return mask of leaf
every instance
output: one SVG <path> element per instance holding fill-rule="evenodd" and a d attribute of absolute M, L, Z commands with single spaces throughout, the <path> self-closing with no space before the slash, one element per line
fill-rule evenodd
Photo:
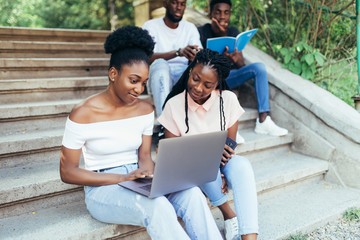
<path fill-rule="evenodd" d="M 284 56 L 289 54 L 289 49 L 285 48 L 281 48 L 280 51 L 281 54 L 284 55 Z"/>
<path fill-rule="evenodd" d="M 305 43 L 304 42 L 303 47 L 304 47 L 306 51 L 311 52 L 313 51 L 313 48 L 307 44 Z"/>
<path fill-rule="evenodd" d="M 314 74 L 310 68 L 308 69 L 303 72 L 302 72 L 301 76 L 306 79 L 312 80 L 314 78 Z"/>
<path fill-rule="evenodd" d="M 290 62 L 291 58 L 291 54 L 287 54 L 286 56 L 285 54 L 284 63 L 287 64 Z"/>
<path fill-rule="evenodd" d="M 305 60 L 306 62 L 309 66 L 313 64 L 314 62 L 314 58 L 313 54 L 306 54 L 305 56 Z"/>
<path fill-rule="evenodd" d="M 289 65 L 290 64 L 285 64 L 285 62 L 282 66 L 282 68 L 288 69 Z"/>
<path fill-rule="evenodd" d="M 298 59 L 294 59 L 290 62 L 289 66 L 289 70 L 296 74 L 300 74 L 301 72 L 301 66 L 302 68 L 300 61 Z"/>
<path fill-rule="evenodd" d="M 318 52 L 315 52 L 314 55 L 316 61 L 319 66 L 323 66 L 324 64 L 324 62 L 326 58 L 325 56 Z"/>
<path fill-rule="evenodd" d="M 305 70 L 309 69 L 309 65 L 307 65 L 304 61 L 302 64 L 302 72 L 307 71 Z"/>

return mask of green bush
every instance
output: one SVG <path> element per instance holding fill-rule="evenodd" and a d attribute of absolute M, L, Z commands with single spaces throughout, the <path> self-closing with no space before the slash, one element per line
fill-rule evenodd
<path fill-rule="evenodd" d="M 280 54 L 282 57 L 283 67 L 288 69 L 294 73 L 300 75 L 306 79 L 313 80 L 317 72 L 317 67 L 323 67 L 326 57 L 319 52 L 315 50 L 307 44 L 303 42 L 299 42 L 290 48 L 280 48 Z"/>

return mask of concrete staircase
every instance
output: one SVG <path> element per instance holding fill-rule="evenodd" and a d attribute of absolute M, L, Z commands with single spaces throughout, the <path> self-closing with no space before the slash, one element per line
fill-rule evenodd
<path fill-rule="evenodd" d="M 101 223 L 93 219 L 86 209 L 82 187 L 62 183 L 59 176 L 59 163 L 61 142 L 66 118 L 73 106 L 83 99 L 106 88 L 108 81 L 106 76 L 109 57 L 103 54 L 103 43 L 109 32 L 105 31 L 48 30 L 15 28 L 0 28 L 0 210 L 0 239 L 149 239 L 145 229 L 141 227 Z M 281 138 L 255 134 L 253 130 L 257 113 L 254 108 L 246 108 L 246 114 L 241 117 L 239 127 L 241 134 L 247 141 L 237 147 L 236 153 L 247 157 L 252 161 L 256 177 L 259 202 L 260 239 L 281 239 L 298 231 L 306 232 L 335 218 L 348 207 L 359 204 L 360 195 L 358 192 L 325 182 L 324 177 L 330 167 L 327 161 L 297 153 L 292 150 L 292 144 L 295 136 L 291 133 Z M 223 221 L 218 209 L 211 209 L 221 231 L 223 228 Z M 231 193 L 229 201 L 233 204 Z"/>

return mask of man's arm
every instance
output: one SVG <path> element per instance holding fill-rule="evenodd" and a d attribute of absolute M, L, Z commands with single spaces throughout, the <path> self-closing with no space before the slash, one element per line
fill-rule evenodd
<path fill-rule="evenodd" d="M 181 56 L 185 57 L 191 61 L 194 59 L 196 54 L 199 50 L 199 49 L 198 45 L 189 45 L 184 48 L 179 48 L 181 49 L 174 50 L 167 52 L 159 53 L 155 53 L 151 56 L 150 60 L 150 64 L 151 63 L 157 59 L 161 58 L 165 60 L 169 60 L 179 56 L 181 57 Z"/>

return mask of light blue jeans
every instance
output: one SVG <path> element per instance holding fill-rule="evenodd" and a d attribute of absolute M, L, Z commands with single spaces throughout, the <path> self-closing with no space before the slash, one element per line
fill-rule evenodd
<path fill-rule="evenodd" d="M 146 227 L 148 233 L 152 239 L 157 240 L 180 239 L 178 240 L 191 239 L 222 239 L 221 235 L 208 206 L 204 196 L 198 187 L 193 188 L 153 199 L 148 198 L 115 184 L 97 187 L 85 186 L 85 199 L 86 205 L 91 215 L 96 219 L 102 222 L 109 223 L 135 225 Z M 138 168 L 137 164 L 129 164 L 103 171 L 107 173 L 126 174 Z M 178 221 L 177 216 L 181 217 L 185 223 L 187 234 Z"/>
<path fill-rule="evenodd" d="M 232 190 L 236 214 L 238 219 L 239 233 L 242 235 L 253 233 L 258 233 L 258 210 L 256 186 L 253 170 L 250 161 L 246 158 L 237 155 L 233 155 L 229 162 L 225 166 L 221 168 L 221 171 L 225 176 L 228 186 Z M 227 194 L 223 194 L 221 191 L 222 180 L 219 169 L 217 179 L 214 181 L 200 186 L 201 190 L 207 195 L 211 203 L 215 206 L 219 206 L 225 203 L 228 198 Z"/>
<path fill-rule="evenodd" d="M 266 112 L 270 112 L 269 101 L 269 91 L 267 74 L 266 69 L 264 63 L 254 63 L 244 66 L 239 69 L 235 69 L 231 70 L 229 75 L 226 81 L 229 87 L 232 89 L 239 86 L 250 79 L 254 78 L 255 82 L 254 85 L 256 94 L 258 110 L 259 113 Z"/>
<path fill-rule="evenodd" d="M 162 107 L 168 94 L 169 94 L 172 88 L 179 79 L 187 67 L 189 65 L 181 64 L 169 64 L 166 60 L 162 59 L 157 59 L 150 65 L 150 69 L 148 85 L 148 90 L 153 96 L 154 103 L 157 117 L 161 115 L 162 111 Z"/>

